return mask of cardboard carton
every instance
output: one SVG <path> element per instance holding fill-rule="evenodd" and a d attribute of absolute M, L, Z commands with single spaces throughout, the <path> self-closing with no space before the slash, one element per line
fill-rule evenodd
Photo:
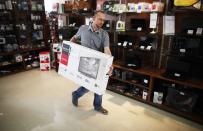
<path fill-rule="evenodd" d="M 100 95 L 104 94 L 106 89 L 109 77 L 107 74 L 111 66 L 113 61 L 113 57 L 109 55 L 103 53 L 83 46 L 73 43 L 69 41 L 63 41 L 62 51 L 60 64 L 59 65 L 59 69 L 58 73 L 66 78 L 71 80 L 78 84 L 79 85 L 83 86 L 89 90 Z"/>

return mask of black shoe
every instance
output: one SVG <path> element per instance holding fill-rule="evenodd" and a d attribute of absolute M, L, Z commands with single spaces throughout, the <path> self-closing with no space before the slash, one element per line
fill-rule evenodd
<path fill-rule="evenodd" d="M 75 98 L 74 93 L 73 91 L 72 93 L 72 104 L 77 107 L 78 105 L 78 100 Z"/>
<path fill-rule="evenodd" d="M 98 110 L 94 109 L 97 111 L 105 115 L 108 115 L 108 111 L 102 107 Z"/>

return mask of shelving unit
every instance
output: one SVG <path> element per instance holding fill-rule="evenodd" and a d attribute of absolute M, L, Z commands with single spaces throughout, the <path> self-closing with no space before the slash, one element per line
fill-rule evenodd
<path fill-rule="evenodd" d="M 117 20 L 125 21 L 126 25 L 126 31 L 116 31 L 116 23 L 114 22 L 113 30 L 109 31 L 108 32 L 111 37 L 110 41 L 112 53 L 114 57 L 114 69 L 113 76 L 110 77 L 109 83 L 107 89 L 119 94 L 126 96 L 153 106 L 158 108 L 175 114 L 197 122 L 203 124 L 203 115 L 201 111 L 195 111 L 198 110 L 202 110 L 202 105 L 203 103 L 201 99 L 203 95 L 203 83 L 202 79 L 198 80 L 192 78 L 183 80 L 179 80 L 172 78 L 164 77 L 163 75 L 166 70 L 167 63 L 168 57 L 178 57 L 175 55 L 170 53 L 171 49 L 171 44 L 173 36 L 166 36 L 162 34 L 163 30 L 163 15 L 174 15 L 178 18 L 175 19 L 176 31 L 175 35 L 180 35 L 184 37 L 184 35 L 180 33 L 181 18 L 188 16 L 196 16 L 198 17 L 203 15 L 202 11 L 196 10 L 185 9 L 176 8 L 170 5 L 172 1 L 166 0 L 168 1 L 161 1 L 165 3 L 165 12 L 158 13 L 157 34 L 154 35 L 158 38 L 157 43 L 157 49 L 148 51 L 146 50 L 141 50 L 139 47 L 139 43 L 140 37 L 148 35 L 152 31 L 146 26 L 145 30 L 139 32 L 131 29 L 130 24 L 130 19 L 135 18 L 142 18 L 146 20 L 146 25 L 150 25 L 149 24 L 150 14 L 149 12 L 140 13 L 132 12 L 128 12 L 118 13 L 110 11 L 106 11 L 107 20 L 113 21 L 119 21 Z M 166 83 L 173 86 L 176 89 L 181 89 L 182 91 L 187 93 L 187 90 L 189 90 L 193 93 L 197 93 L 199 97 L 192 111 L 183 111 L 171 105 L 167 105 L 168 87 L 161 86 Z M 134 68 L 126 66 L 126 57 L 129 53 L 129 48 L 133 48 L 136 55 L 144 55 L 146 56 L 140 59 L 145 60 L 152 60 L 151 63 L 142 64 L 142 66 L 138 68 Z M 125 4 L 130 3 L 147 2 L 152 3 L 153 1 L 126 0 L 125 0 L 112 0 L 108 3 L 120 3 Z M 154 92 L 163 92 L 162 104 L 158 104 L 153 102 L 154 96 Z M 118 42 L 123 44 L 123 41 L 119 41 L 123 35 L 124 39 L 133 43 L 133 46 L 129 47 L 117 46 Z M 131 77 L 137 79 L 140 75 L 140 79 L 135 83 L 125 78 L 127 77 L 126 73 L 130 72 L 132 74 L 136 74 L 136 77 Z M 142 85 L 145 78 L 148 78 L 148 86 L 144 86 Z M 140 93 L 136 96 L 133 91 L 139 89 Z M 147 91 L 147 99 L 143 99 L 143 90 L 146 94 Z M 192 35 L 191 38 L 198 38 L 203 36 L 196 36 Z M 103 0 L 99 0 L 100 4 L 105 2 Z M 133 39 L 129 40 L 128 36 L 131 36 Z M 123 71 L 125 76 L 123 77 L 122 75 Z M 105 4 L 108 2 L 106 0 Z"/>
<path fill-rule="evenodd" d="M 123 79 L 117 78 L 112 76 L 111 79 L 117 80 L 122 82 L 125 83 L 131 84 L 142 88 L 144 89 L 149 88 L 142 85 L 135 82 L 126 80 L 121 80 Z"/>
<path fill-rule="evenodd" d="M 170 106 L 165 104 L 165 101 L 163 104 L 159 104 L 153 103 L 153 93 L 156 89 L 156 87 L 155 83 L 157 80 L 160 81 L 164 81 L 168 82 L 172 84 L 177 84 L 185 87 L 191 89 L 195 88 L 195 90 L 202 92 L 203 88 L 203 81 L 193 80 L 189 80 L 183 81 L 171 79 L 161 76 L 165 69 L 146 68 L 134 69 L 127 68 L 119 65 L 115 65 L 114 63 L 114 70 L 118 68 L 119 69 L 123 69 L 121 70 L 133 72 L 137 74 L 142 75 L 149 76 L 149 86 L 147 87 L 140 84 L 134 83 L 127 80 L 122 80 L 121 78 L 117 78 L 113 75 L 110 79 L 107 89 L 119 94 L 126 96 L 131 98 L 148 104 L 163 110 L 176 114 L 181 116 L 199 123 L 203 123 L 202 115 L 197 113 L 198 112 L 186 112 L 178 110 Z M 141 97 L 143 96 L 132 96 L 128 94 L 125 93 L 125 90 L 122 91 L 122 92 L 116 89 L 116 87 L 113 87 L 115 82 L 116 83 L 121 86 L 123 86 L 123 84 L 120 84 L 119 83 L 126 83 L 130 88 L 132 87 L 128 85 L 135 85 L 135 86 L 140 88 L 141 89 L 147 90 L 148 94 L 147 99 L 145 100 Z"/>
<path fill-rule="evenodd" d="M 48 38 L 46 36 L 47 33 L 45 27 L 46 19 L 44 7 L 44 1 L 38 0 L 3 0 L 0 4 L 4 6 L 5 6 L 5 8 L 0 10 L 1 15 L 0 16 L 1 21 L 0 24 L 1 28 L 3 25 L 5 29 L 0 31 L 0 34 L 1 38 L 5 38 L 5 43 L 0 44 L 0 63 L 3 65 L 7 63 L 12 63 L 12 64 L 5 66 L 0 67 L 0 76 L 8 75 L 14 73 L 26 70 L 33 68 L 35 68 L 32 64 L 35 60 L 35 62 L 39 62 L 39 60 L 38 56 L 40 51 L 49 50 Z M 31 62 L 26 62 L 26 57 L 28 54 L 31 60 L 33 61 Z M 9 57 L 11 57 L 10 61 L 8 61 L 4 58 Z M 4 15 L 3 13 L 8 13 Z M 8 23 L 8 25 L 5 24 Z M 6 38 L 9 37 L 11 38 Z M 37 57 L 36 59 L 34 58 Z"/>
<path fill-rule="evenodd" d="M 52 12 L 50 12 L 50 16 L 56 18 L 56 21 L 64 21 L 62 22 L 58 22 L 57 26 L 58 28 L 56 33 L 60 39 L 60 40 L 57 41 L 64 40 L 70 40 L 71 37 L 76 33 L 80 26 L 85 24 L 85 18 L 88 18 L 93 16 L 94 12 L 96 9 L 96 1 L 94 0 L 83 0 L 79 1 L 65 1 L 65 3 L 58 5 L 60 4 L 55 5 L 57 6 L 57 9 Z"/>
<path fill-rule="evenodd" d="M 147 103 L 147 101 L 142 99 L 141 97 L 136 97 L 131 95 L 127 93 L 123 93 L 114 89 L 113 89 L 109 87 L 108 86 L 108 90 L 109 90 L 118 94 L 131 98 L 135 100 L 142 101 L 140 102 Z"/>

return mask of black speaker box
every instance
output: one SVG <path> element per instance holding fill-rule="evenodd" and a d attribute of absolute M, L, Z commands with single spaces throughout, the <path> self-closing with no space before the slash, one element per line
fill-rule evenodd
<path fill-rule="evenodd" d="M 188 112 L 192 112 L 197 101 L 198 95 L 192 92 L 188 92 L 183 90 L 183 91 L 178 90 L 174 88 L 168 88 L 168 93 L 166 99 L 166 104 L 175 108 L 182 111 Z"/>
<path fill-rule="evenodd" d="M 137 55 L 136 55 L 134 50 L 132 49 L 128 49 L 128 51 L 126 53 L 125 65 L 128 67 L 136 69 L 141 67 L 141 58 Z"/>
<path fill-rule="evenodd" d="M 167 61 L 167 65 L 165 73 L 164 72 L 163 76 L 171 78 L 183 80 L 187 78 L 188 76 L 191 64 L 186 62 L 176 60 L 170 59 Z"/>
<path fill-rule="evenodd" d="M 131 30 L 142 31 L 146 29 L 146 20 L 144 19 L 132 19 L 131 18 L 130 23 Z"/>

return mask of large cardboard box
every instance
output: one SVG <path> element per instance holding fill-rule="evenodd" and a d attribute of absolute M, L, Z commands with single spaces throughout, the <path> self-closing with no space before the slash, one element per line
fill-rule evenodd
<path fill-rule="evenodd" d="M 109 77 L 110 76 L 106 75 L 109 70 L 111 66 L 113 61 L 113 57 L 109 55 L 103 53 L 71 42 L 69 41 L 63 41 L 62 51 L 60 64 L 59 65 L 59 69 L 58 73 L 66 78 L 71 80 L 78 84 L 79 85 L 83 86 L 89 90 L 100 95 L 104 94 L 104 93 L 106 89 Z"/>

